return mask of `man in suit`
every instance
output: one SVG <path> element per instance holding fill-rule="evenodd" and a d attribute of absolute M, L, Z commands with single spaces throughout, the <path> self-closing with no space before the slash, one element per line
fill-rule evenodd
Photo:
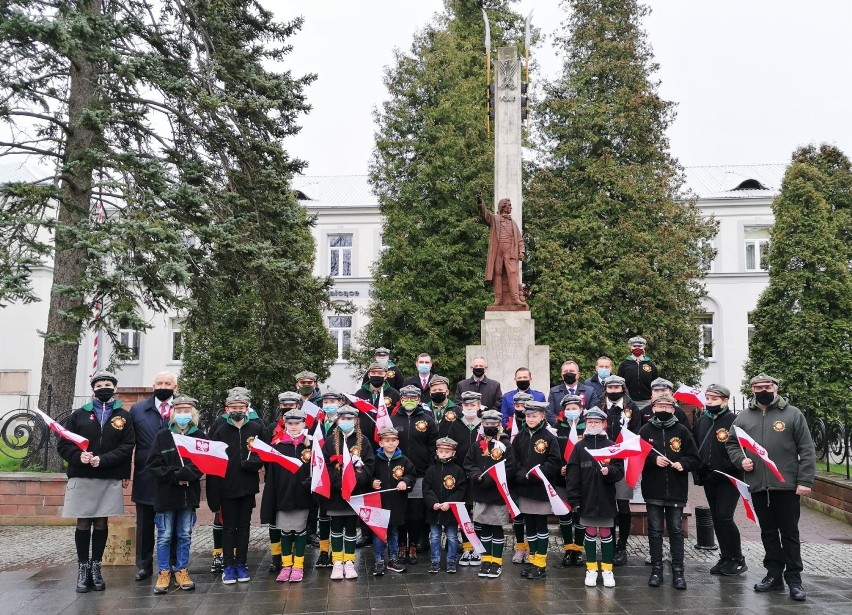
<path fill-rule="evenodd" d="M 489 409 L 495 410 L 499 412 L 501 408 L 503 396 L 500 383 L 487 377 L 486 372 L 488 368 L 487 363 L 484 357 L 479 356 L 474 358 L 471 364 L 472 372 L 472 377 L 461 381 L 457 384 L 454 399 L 455 404 L 460 404 L 462 399 L 462 394 L 466 391 L 473 391 L 481 394 L 481 405 Z"/>
<path fill-rule="evenodd" d="M 504 427 L 507 427 L 509 418 L 515 416 L 515 410 L 514 405 L 515 395 L 520 392 L 525 393 L 531 396 L 533 401 L 545 402 L 545 397 L 543 392 L 531 388 L 532 375 L 528 367 L 521 367 L 516 369 L 515 376 L 516 389 L 505 393 L 502 399 L 501 406 L 502 422 Z"/>
<path fill-rule="evenodd" d="M 611 359 L 605 355 L 598 357 L 595 366 L 595 374 L 590 378 L 585 380 L 583 384 L 585 387 L 593 389 L 595 396 L 599 399 L 604 397 L 604 388 L 603 381 L 613 373 L 613 363 Z"/>
<path fill-rule="evenodd" d="M 423 404 L 430 402 L 430 394 L 429 385 L 433 376 L 432 371 L 432 361 L 431 356 L 427 353 L 420 353 L 416 360 L 417 375 L 405 379 L 403 386 L 416 386 L 420 391 L 420 400 Z"/>
<path fill-rule="evenodd" d="M 580 372 L 579 365 L 574 360 L 566 360 L 561 367 L 562 383 L 550 389 L 548 397 L 548 406 L 546 412 L 546 418 L 550 425 L 556 426 L 556 416 L 561 408 L 561 401 L 567 394 L 581 396 L 583 408 L 588 409 L 596 405 L 600 397 L 593 387 L 580 383 Z"/>
<path fill-rule="evenodd" d="M 168 427 L 174 395 L 177 389 L 177 376 L 171 372 L 165 371 L 157 374 L 154 381 L 152 397 L 138 402 L 131 407 L 130 412 L 134 425 L 136 441 L 132 488 L 132 499 L 136 507 L 136 560 L 137 570 L 135 581 L 141 581 L 151 576 L 153 569 L 153 557 L 155 541 L 155 525 L 154 496 L 156 488 L 156 479 L 147 469 L 147 461 L 156 436 L 159 431 Z"/>

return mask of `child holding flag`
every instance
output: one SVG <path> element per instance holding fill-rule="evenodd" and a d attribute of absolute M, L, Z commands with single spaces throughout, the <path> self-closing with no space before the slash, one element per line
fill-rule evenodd
<path fill-rule="evenodd" d="M 387 528 L 387 543 L 374 533 L 373 540 L 374 558 L 375 562 L 373 576 L 382 576 L 385 572 L 385 566 L 390 570 L 401 573 L 406 571 L 404 563 L 397 558 L 399 551 L 398 538 L 399 526 L 406 522 L 406 512 L 409 505 L 408 494 L 415 482 L 416 470 L 414 465 L 399 449 L 399 432 L 393 428 L 384 428 L 379 431 L 379 441 L 380 447 L 376 454 L 375 466 L 372 486 L 374 490 L 382 490 L 381 497 L 382 508 L 390 511 L 390 520 Z M 387 550 L 387 566 L 385 562 L 385 554 Z"/>
<path fill-rule="evenodd" d="M 563 461 L 559 474 L 554 481 L 554 486 L 559 496 L 566 500 L 565 479 L 567 472 L 567 462 L 577 443 L 582 437 L 585 427 L 585 418 L 583 412 L 583 398 L 578 395 L 568 394 L 563 397 L 560 403 L 561 411 L 556 417 L 556 434 L 560 448 L 560 456 Z M 580 521 L 579 511 L 573 510 L 569 514 L 559 516 L 560 533 L 562 534 L 564 555 L 561 563 L 562 567 L 582 566 L 585 562 L 583 554 L 583 543 L 585 535 L 585 528 Z"/>
<path fill-rule="evenodd" d="M 597 548 L 597 536 L 601 538 L 601 571 L 604 587 L 615 587 L 613 568 L 614 548 L 612 526 L 612 519 L 616 512 L 616 485 L 624 476 L 624 465 L 622 459 L 605 459 L 600 462 L 586 451 L 611 446 L 615 443 L 606 434 L 607 415 L 600 408 L 594 407 L 585 412 L 585 430 L 583 439 L 576 444 L 567 462 L 566 481 L 566 500 L 574 511 L 580 511 L 580 521 L 586 528 L 585 540 L 586 570 L 585 586 L 596 587 L 598 577 Z"/>
<path fill-rule="evenodd" d="M 646 457 L 641 484 L 642 494 L 647 506 L 649 547 L 652 564 L 652 572 L 648 582 L 651 587 L 659 587 L 663 579 L 663 526 L 664 520 L 668 532 L 671 551 L 672 584 L 675 589 L 685 590 L 687 586 L 684 574 L 684 542 L 682 526 L 682 514 L 688 495 L 688 472 L 698 468 L 700 464 L 697 448 L 690 429 L 680 423 L 675 415 L 675 401 L 670 395 L 660 395 L 649 402 L 648 406 L 653 410 L 653 418 L 640 429 L 639 436 L 654 446 L 654 451 Z"/>
<path fill-rule="evenodd" d="M 514 442 L 517 435 L 523 428 L 525 424 L 525 407 L 527 402 L 533 400 L 533 396 L 527 393 L 518 391 L 512 401 L 512 415 L 508 417 L 505 427 L 509 434 L 510 442 Z M 519 514 L 513 520 L 513 530 L 515 537 L 514 551 L 512 559 L 512 564 L 529 564 L 530 556 L 530 547 L 526 540 L 525 521 L 525 514 Z M 516 498 L 516 492 L 513 483 L 512 488 L 512 497 Z"/>
<path fill-rule="evenodd" d="M 330 553 L 330 529 L 331 521 L 328 514 L 327 505 L 328 500 L 318 494 L 313 494 L 318 503 L 318 518 L 317 523 L 319 543 L 319 552 L 315 567 L 320 568 L 332 567 Z M 315 428 L 319 428 L 322 438 L 318 444 L 327 437 L 336 424 L 338 408 L 346 401 L 344 397 L 340 392 L 328 391 L 322 395 L 322 420 Z"/>
<path fill-rule="evenodd" d="M 449 503 L 458 502 L 464 507 L 467 484 L 466 471 L 454 460 L 458 442 L 448 437 L 438 438 L 436 445 L 436 461 L 427 471 L 423 481 L 424 502 L 427 508 L 426 519 L 430 529 L 430 549 L 431 563 L 428 573 L 438 573 L 440 569 L 441 547 L 441 533 L 445 531 L 447 543 L 446 573 L 456 573 L 458 557 L 458 523 Z"/>

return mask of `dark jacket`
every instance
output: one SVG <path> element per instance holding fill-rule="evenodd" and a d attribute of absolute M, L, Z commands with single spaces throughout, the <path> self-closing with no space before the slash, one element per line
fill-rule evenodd
<path fill-rule="evenodd" d="M 261 500 L 260 515 L 260 522 L 275 524 L 277 512 L 309 509 L 312 501 L 310 488 L 311 452 L 311 439 L 303 435 L 298 443 L 284 442 L 284 427 L 274 423 L 267 427 L 263 440 L 284 455 L 301 460 L 303 464 L 295 474 L 276 463 L 269 462 L 265 464 L 265 481 Z"/>
<path fill-rule="evenodd" d="M 444 463 L 436 460 L 427 471 L 423 481 L 423 497 L 426 510 L 426 523 L 447 526 L 458 525 L 452 510 L 442 511 L 435 511 L 433 508 L 436 503 L 455 502 L 464 502 L 467 488 L 467 478 L 464 470 L 454 458 Z"/>
<path fill-rule="evenodd" d="M 229 414 L 225 412 L 218 415 L 210 428 L 207 432 L 208 434 L 212 434 L 224 424 L 228 422 Z M 264 422 L 253 408 L 250 407 L 246 415 L 246 421 L 258 424 L 262 430 L 265 429 L 266 424 Z"/>
<path fill-rule="evenodd" d="M 683 425 L 692 430 L 692 424 L 687 415 L 680 405 L 676 403 L 674 407 L 674 414 L 680 424 Z M 654 415 L 651 405 L 643 407 L 639 412 L 640 416 L 640 425 L 644 425 L 652 419 Z"/>
<path fill-rule="evenodd" d="M 94 410 L 95 407 L 102 408 L 101 402 L 94 400 L 73 411 L 63 423 L 68 430 L 89 440 L 87 451 L 99 457 L 100 461 L 98 468 L 80 462 L 82 452 L 73 441 L 62 438 L 58 439 L 57 452 L 68 463 L 66 473 L 68 477 L 115 479 L 129 479 L 131 475 L 131 462 L 135 439 L 132 419 L 119 400 L 106 404 L 110 412 L 102 428 Z"/>
<path fill-rule="evenodd" d="M 608 409 L 606 400 L 601 401 L 601 407 L 607 415 L 607 435 L 614 443 L 622 431 L 622 422 L 626 423 L 626 428 L 636 435 L 641 427 L 641 418 L 640 413 L 637 407 L 632 401 L 622 398 L 620 402 L 623 406 L 613 405 Z"/>
<path fill-rule="evenodd" d="M 342 444 L 344 436 L 336 426 L 326 438 L 323 447 L 323 453 L 331 484 L 331 495 L 327 505 L 327 510 L 350 511 L 355 514 L 350 505 L 343 498 L 341 492 L 342 484 L 343 448 Z M 357 437 L 357 430 L 353 430 L 346 438 L 346 442 L 351 454 L 360 456 L 363 466 L 355 468 L 356 486 L 352 494 L 356 495 L 371 491 L 371 483 L 373 479 L 375 460 L 374 450 L 366 435 L 362 434 L 360 442 Z"/>
<path fill-rule="evenodd" d="M 551 388 L 548 395 L 548 405 L 546 413 L 548 423 L 554 426 L 556 425 L 556 417 L 561 410 L 560 404 L 564 396 L 568 394 L 568 387 L 564 382 Z M 594 389 L 583 384 L 574 384 L 575 395 L 580 395 L 584 402 L 583 407 L 587 409 L 599 404 L 601 397 Z"/>
<path fill-rule="evenodd" d="M 405 379 L 397 364 L 391 360 L 388 366 L 385 380 L 387 385 L 397 391 L 403 386 Z M 368 374 L 366 371 L 362 378 L 362 384 L 368 383 Z"/>
<path fill-rule="evenodd" d="M 656 366 L 650 359 L 645 356 L 638 360 L 632 355 L 628 355 L 619 365 L 617 371 L 617 375 L 623 377 L 626 382 L 627 389 L 631 399 L 642 401 L 651 399 L 651 384 L 658 376 L 658 371 Z"/>
<path fill-rule="evenodd" d="M 430 372 L 428 375 L 427 387 L 423 388 L 421 379 L 419 373 L 404 380 L 402 387 L 409 386 L 411 385 L 417 387 L 421 392 L 420 402 L 425 404 L 431 401 L 429 387 L 434 374 Z"/>
<path fill-rule="evenodd" d="M 438 429 L 433 417 L 425 412 L 425 408 L 419 404 L 409 416 L 402 407 L 397 407 L 391 417 L 392 423 L 399 433 L 399 447 L 403 453 L 413 464 L 416 469 L 416 477 L 423 478 L 435 454 L 435 444 L 438 437 Z"/>
<path fill-rule="evenodd" d="M 407 484 L 407 491 L 386 492 L 381 494 L 382 507 L 391 511 L 389 527 L 395 527 L 405 524 L 408 501 L 408 495 L 416 481 L 414 464 L 398 448 L 389 460 L 381 447 L 376 454 L 374 471 L 372 480 L 381 480 L 380 490 L 395 488 L 401 480 Z"/>
<path fill-rule="evenodd" d="M 209 439 L 227 443 L 228 466 L 224 478 L 208 475 L 206 483 L 207 500 L 211 511 L 219 511 L 222 499 L 233 499 L 258 493 L 259 489 L 259 471 L 264 465 L 255 452 L 250 452 L 249 443 L 254 438 L 263 438 L 263 428 L 259 422 L 247 420 L 239 428 L 228 418 L 210 435 Z"/>
<path fill-rule="evenodd" d="M 375 439 L 375 412 L 365 412 L 361 411 L 359 414 L 360 427 L 363 434 L 367 437 L 375 451 L 377 445 Z M 373 392 L 368 383 L 364 383 L 352 396 L 365 400 L 378 408 L 379 396 L 377 392 Z M 391 387 L 386 381 L 383 387 L 383 392 L 385 399 L 385 404 L 389 413 L 398 403 L 400 398 L 398 390 Z"/>
<path fill-rule="evenodd" d="M 152 396 L 134 404 L 129 411 L 132 418 L 136 440 L 132 488 L 132 501 L 141 504 L 153 505 L 157 488 L 157 480 L 151 472 L 148 466 L 148 461 L 153 449 L 153 444 L 159 432 L 168 429 L 169 419 L 161 416 L 158 404 L 159 400 Z"/>
<path fill-rule="evenodd" d="M 147 462 L 148 473 L 154 480 L 154 499 L 153 504 L 155 512 L 163 512 L 189 508 L 196 509 L 200 504 L 200 480 L 203 474 L 190 460 L 180 458 L 171 433 L 180 433 L 173 425 L 172 428 L 159 431 L 156 435 Z M 206 435 L 193 424 L 185 434 L 194 438 L 208 439 Z M 185 485 L 178 484 L 184 481 L 189 484 Z"/>
<path fill-rule="evenodd" d="M 539 478 L 533 475 L 526 477 L 528 470 L 539 464 L 547 479 L 552 482 L 559 475 L 562 465 L 558 438 L 546 428 L 547 422 L 542 420 L 535 432 L 531 432 L 526 425 L 522 427 L 512 443 L 517 464 L 514 482 L 514 490 L 519 496 L 541 501 L 548 501 L 548 496 L 544 486 Z"/>
<path fill-rule="evenodd" d="M 698 454 L 701 462 L 699 466 L 694 472 L 697 484 L 717 478 L 727 482 L 727 479 L 713 472 L 713 470 L 719 470 L 742 480 L 742 469 L 733 465 L 727 452 L 726 445 L 727 440 L 734 435 L 729 431 L 736 416 L 730 409 L 726 408 L 715 417 L 707 412 L 702 413 L 698 418 L 693 427 L 693 435 L 698 448 Z"/>
<path fill-rule="evenodd" d="M 502 424 L 504 428 L 511 427 L 508 420 L 513 417 L 515 413 L 514 406 L 514 398 L 520 391 L 516 389 L 503 394 L 500 411 L 502 416 Z M 542 402 L 547 401 L 543 392 L 530 388 L 524 393 L 531 395 L 534 401 L 540 401 Z"/>
<path fill-rule="evenodd" d="M 473 391 L 481 393 L 481 404 L 489 409 L 500 411 L 502 403 L 502 392 L 500 382 L 490 379 L 485 375 L 480 383 L 473 377 L 463 380 L 457 383 L 454 397 L 455 404 L 461 404 L 461 394 L 466 391 Z"/>
<path fill-rule="evenodd" d="M 559 474 L 552 480 L 553 484 L 564 487 L 566 483 L 566 476 L 562 476 L 561 471 L 561 467 L 567 467 L 567 461 L 565 457 L 565 453 L 567 446 L 571 430 L 570 423 L 558 419 L 556 428 L 557 432 L 556 435 L 559 446 L 559 453 L 561 465 Z M 578 441 L 582 441 L 585 423 L 581 422 L 577 425 Z"/>
<path fill-rule="evenodd" d="M 600 400 L 604 397 L 605 388 L 603 384 L 597 374 L 591 378 L 587 379 L 581 384 L 585 387 L 592 390 L 594 397 Z"/>
<path fill-rule="evenodd" d="M 505 451 L 495 450 L 496 438 L 489 441 L 482 439 L 472 445 L 468 451 L 464 461 L 464 468 L 467 474 L 474 501 L 489 504 L 503 504 L 504 502 L 493 480 L 486 470 L 505 459 L 505 469 L 507 481 L 511 481 L 517 469 L 514 451 L 507 434 L 503 433 L 499 437 L 499 442 L 505 447 Z"/>
<path fill-rule="evenodd" d="M 662 467 L 657 465 L 657 453 L 651 452 L 646 458 L 642 476 L 641 488 L 643 497 L 648 504 L 686 504 L 688 496 L 689 472 L 697 468 L 700 463 L 696 444 L 689 428 L 676 421 L 671 427 L 658 426 L 652 421 L 643 426 L 639 432 L 640 437 L 647 441 L 659 452 L 673 463 L 680 462 L 685 470 L 679 472 L 670 466 Z"/>
<path fill-rule="evenodd" d="M 566 490 L 566 501 L 573 509 L 580 507 L 580 515 L 590 517 L 612 519 L 617 512 L 615 484 L 624 477 L 624 467 L 622 459 L 610 459 L 602 462 L 610 468 L 606 476 L 600 473 L 601 464 L 589 454 L 585 449 L 599 449 L 615 443 L 604 435 L 585 436 L 578 442 L 567 463 Z"/>

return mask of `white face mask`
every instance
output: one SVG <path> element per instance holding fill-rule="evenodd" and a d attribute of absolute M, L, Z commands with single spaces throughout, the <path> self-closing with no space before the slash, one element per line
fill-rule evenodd
<path fill-rule="evenodd" d="M 588 427 L 585 430 L 585 435 L 594 436 L 598 435 L 602 435 L 604 433 L 604 429 L 600 427 L 594 427 L 596 428 Z"/>
<path fill-rule="evenodd" d="M 465 417 L 469 418 L 473 418 L 477 416 L 478 412 L 478 410 L 474 408 L 463 408 L 462 412 Z"/>

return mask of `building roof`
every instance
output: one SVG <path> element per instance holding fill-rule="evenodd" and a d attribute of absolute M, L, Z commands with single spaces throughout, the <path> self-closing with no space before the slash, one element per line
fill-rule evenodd
<path fill-rule="evenodd" d="M 733 165 L 685 167 L 686 187 L 697 199 L 728 199 L 773 198 L 779 193 L 783 177 L 787 164 L 762 164 L 760 165 Z"/>
<path fill-rule="evenodd" d="M 367 175 L 314 176 L 296 175 L 292 181 L 293 188 L 299 192 L 299 198 L 303 205 L 310 207 L 378 207 L 378 201 L 373 193 L 369 184 Z"/>

